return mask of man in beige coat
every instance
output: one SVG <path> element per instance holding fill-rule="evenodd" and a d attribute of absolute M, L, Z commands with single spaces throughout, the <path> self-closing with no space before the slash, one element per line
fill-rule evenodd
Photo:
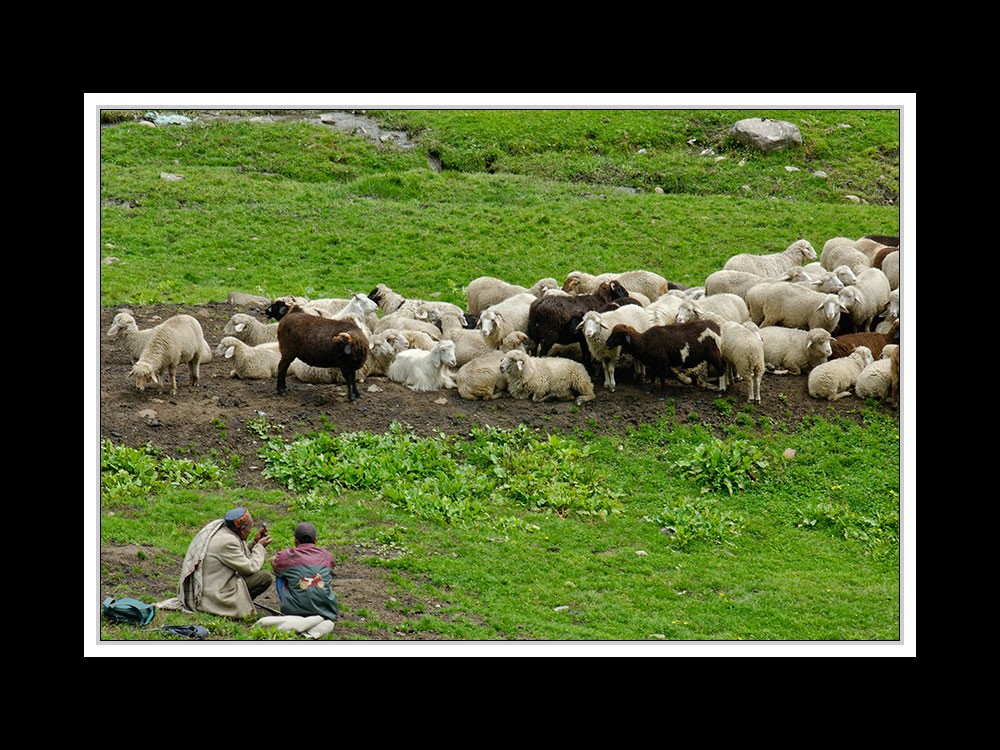
<path fill-rule="evenodd" d="M 272 540 L 266 528 L 262 527 L 252 541 L 246 542 L 253 529 L 253 520 L 246 508 L 237 508 L 228 512 L 223 519 L 214 520 L 200 530 L 188 548 L 182 568 L 178 597 L 187 609 L 229 617 L 240 618 L 255 612 L 252 600 L 264 592 L 273 583 L 273 573 L 261 569 L 265 559 L 265 548 Z"/>

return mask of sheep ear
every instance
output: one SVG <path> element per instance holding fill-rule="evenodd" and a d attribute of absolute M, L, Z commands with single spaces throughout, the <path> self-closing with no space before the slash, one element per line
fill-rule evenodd
<path fill-rule="evenodd" d="M 520 359 L 516 361 L 516 364 L 519 370 L 523 370 L 524 362 Z"/>
<path fill-rule="evenodd" d="M 346 354 L 350 354 L 351 352 L 351 344 L 352 343 L 348 342 L 344 344 L 344 353 Z"/>
<path fill-rule="evenodd" d="M 629 344 L 633 343 L 632 342 L 632 339 L 630 334 L 625 334 L 625 342 Z"/>
<path fill-rule="evenodd" d="M 245 329 L 247 324 L 245 323 L 238 323 L 235 327 L 235 331 L 237 332 L 241 332 Z"/>
<path fill-rule="evenodd" d="M 228 359 L 233 357 L 235 349 L 235 346 L 230 345 L 226 350 L 224 354 L 224 358 Z"/>

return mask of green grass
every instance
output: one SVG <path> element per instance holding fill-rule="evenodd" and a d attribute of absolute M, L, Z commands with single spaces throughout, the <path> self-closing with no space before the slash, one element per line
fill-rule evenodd
<path fill-rule="evenodd" d="M 290 519 L 308 516 L 336 544 L 391 545 L 400 555 L 368 562 L 384 567 L 394 584 L 433 597 L 457 615 L 451 623 L 415 614 L 408 627 L 466 640 L 540 639 L 578 641 L 892 641 L 900 639 L 899 422 L 862 407 L 863 425 L 833 419 L 776 425 L 747 416 L 720 441 L 686 414 L 614 436 L 580 430 L 574 435 L 547 436 L 482 432 L 474 440 L 414 437 L 403 426 L 387 436 L 316 434 L 262 440 L 262 458 L 284 490 L 264 493 L 233 487 L 226 466 L 102 443 L 100 542 L 140 543 L 182 556 L 194 531 L 235 503 L 252 505 L 269 518 L 277 548 L 290 545 Z M 111 114 L 119 124 L 100 132 L 100 258 L 100 298 L 102 305 L 219 301 L 230 291 L 336 297 L 384 282 L 403 294 L 461 301 L 461 286 L 480 274 L 524 284 L 576 270 L 648 268 L 680 282 L 697 284 L 735 252 L 775 252 L 802 236 L 818 247 L 831 236 L 899 232 L 899 117 L 894 111 L 753 112 L 793 120 L 804 131 L 805 147 L 764 157 L 735 147 L 724 132 L 742 113 L 714 111 L 380 112 L 386 124 L 407 129 L 420 145 L 407 153 L 371 144 L 322 125 L 234 123 L 148 129 Z M 248 625 L 200 615 L 195 619 L 234 641 L 269 637 Z M 104 625 L 103 638 L 157 638 Z M 366 457 L 355 464 L 330 462 L 348 446 Z M 425 152 L 432 149 L 446 166 L 440 174 L 427 167 Z M 559 457 L 571 456 L 572 473 L 561 473 Z M 364 640 L 366 627 L 355 627 L 348 637 Z"/>

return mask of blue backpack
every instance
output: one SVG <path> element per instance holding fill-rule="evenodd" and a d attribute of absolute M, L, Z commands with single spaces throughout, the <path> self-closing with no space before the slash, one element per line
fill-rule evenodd
<path fill-rule="evenodd" d="M 156 611 L 153 606 L 133 598 L 117 598 L 109 597 L 104 600 L 102 607 L 104 616 L 109 620 L 143 626 L 152 621 Z"/>

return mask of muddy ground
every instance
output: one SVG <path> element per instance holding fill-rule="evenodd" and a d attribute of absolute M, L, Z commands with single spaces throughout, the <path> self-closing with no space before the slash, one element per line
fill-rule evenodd
<path fill-rule="evenodd" d="M 127 376 L 132 366 L 127 353 L 105 335 L 120 307 L 101 309 L 99 339 L 100 437 L 133 446 L 151 443 L 174 456 L 203 455 L 215 449 L 224 455 L 241 455 L 242 464 L 235 474 L 235 485 L 258 489 L 281 489 L 262 475 L 257 440 L 246 428 L 249 420 L 262 416 L 271 424 L 284 424 L 286 437 L 334 426 L 345 431 L 384 431 L 397 419 L 421 435 L 443 432 L 465 434 L 473 424 L 512 428 L 522 423 L 544 431 L 572 432 L 575 428 L 620 432 L 666 415 L 683 422 L 696 412 L 699 421 L 721 429 L 734 422 L 746 398 L 746 384 L 738 382 L 730 393 L 733 408 L 725 415 L 715 405 L 719 393 L 677 383 L 664 403 L 631 378 L 628 370 L 616 372 L 617 388 L 613 395 L 598 385 L 596 399 L 574 410 L 572 402 L 535 403 L 505 398 L 490 402 L 464 400 L 453 390 L 417 394 L 384 378 L 371 378 L 361 386 L 362 398 L 353 404 L 347 402 L 345 385 L 306 385 L 289 376 L 287 394 L 278 397 L 275 380 L 247 381 L 229 378 L 230 363 L 217 356 L 202 366 L 199 387 L 191 389 L 186 366 L 178 371 L 178 394 L 162 393 L 154 386 L 140 393 Z M 380 639 L 434 638 L 434 634 L 408 632 L 405 621 L 427 615 L 442 617 L 439 601 L 420 601 L 387 582 L 383 571 L 362 561 L 368 557 L 392 554 L 392 550 L 329 548 L 337 560 L 346 555 L 350 562 L 337 564 L 336 592 L 346 612 L 343 619 L 363 625 L 357 612 L 365 611 L 389 628 L 339 628 L 336 635 Z M 125 586 L 150 603 L 174 596 L 182 559 L 161 550 L 125 545 L 101 548 L 100 599 Z M 792 425 L 811 414 L 859 419 L 860 400 L 852 397 L 831 404 L 809 397 L 804 376 L 767 376 L 762 384 L 762 403 L 754 406 L 753 417 L 766 416 Z M 213 352 L 230 317 L 237 312 L 258 312 L 224 303 L 197 305 L 129 306 L 141 329 L 149 328 L 175 314 L 186 313 L 198 318 Z M 278 600 L 273 588 L 258 601 L 277 610 Z M 885 413 L 898 413 L 890 405 L 882 405 Z"/>

